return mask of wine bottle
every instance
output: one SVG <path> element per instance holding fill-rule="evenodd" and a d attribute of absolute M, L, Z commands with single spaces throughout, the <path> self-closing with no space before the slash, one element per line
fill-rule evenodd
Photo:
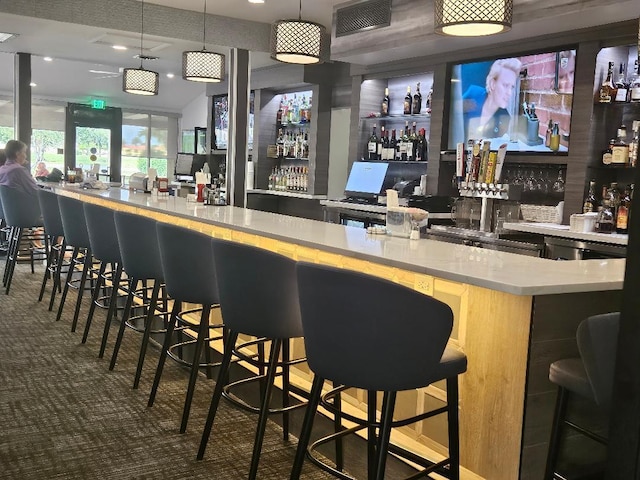
<path fill-rule="evenodd" d="M 417 141 L 416 130 L 416 122 L 413 122 L 412 126 L 412 130 L 408 136 L 407 147 L 407 160 L 412 162 L 415 158 L 415 145 Z"/>
<path fill-rule="evenodd" d="M 389 88 L 385 88 L 385 93 L 384 97 L 382 101 L 381 110 L 381 116 L 388 116 L 390 111 L 390 105 Z"/>
<path fill-rule="evenodd" d="M 380 138 L 379 138 L 377 146 L 377 159 L 380 160 L 385 160 L 386 151 L 384 149 L 384 138 L 386 135 L 384 124 L 381 128 Z"/>
<path fill-rule="evenodd" d="M 388 156 L 388 160 L 395 160 L 396 158 L 396 153 L 398 148 L 398 144 L 396 136 L 396 130 L 392 129 L 391 139 L 390 139 L 389 143 Z"/>
<path fill-rule="evenodd" d="M 427 161 L 427 150 L 426 131 L 424 128 L 420 128 L 417 141 L 415 143 L 414 152 L 414 157 L 416 161 Z"/>
<path fill-rule="evenodd" d="M 378 160 L 377 156 L 377 152 L 378 138 L 376 132 L 377 127 L 374 123 L 371 136 L 369 138 L 367 151 L 369 160 Z"/>
<path fill-rule="evenodd" d="M 384 134 L 382 152 L 382 160 L 387 161 L 393 158 L 390 155 L 390 143 L 388 135 L 388 131 L 385 131 Z"/>
<path fill-rule="evenodd" d="M 420 82 L 417 82 L 416 92 L 413 97 L 412 109 L 412 113 L 415 114 L 420 114 L 420 112 L 422 108 L 422 96 L 420 92 Z"/>
<path fill-rule="evenodd" d="M 407 91 L 406 95 L 404 99 L 404 106 L 403 113 L 406 115 L 411 115 L 412 103 L 411 87 L 407 85 Z"/>
<path fill-rule="evenodd" d="M 410 145 L 408 133 L 408 126 L 406 130 L 401 131 L 400 148 L 400 156 L 402 161 L 407 161 L 409 157 L 408 150 L 409 152 Z"/>

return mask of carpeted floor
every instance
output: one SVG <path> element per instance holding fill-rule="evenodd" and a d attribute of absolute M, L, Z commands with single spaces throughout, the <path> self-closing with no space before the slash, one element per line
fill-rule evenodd
<path fill-rule="evenodd" d="M 47 302 L 37 302 L 42 266 L 32 275 L 27 266 L 21 264 L 16 271 L 10 295 L 0 292 L 0 479 L 241 479 L 247 476 L 257 418 L 222 402 L 204 461 L 196 461 L 195 457 L 214 382 L 201 375 L 198 381 L 187 434 L 178 434 L 188 372 L 173 362 L 168 361 L 154 408 L 147 408 L 146 403 L 158 356 L 158 349 L 150 348 L 139 391 L 131 389 L 141 336 L 127 330 L 115 371 L 108 372 L 108 363 L 117 327 L 113 324 L 111 340 L 104 359 L 97 358 L 105 313 L 98 310 L 87 344 L 80 344 L 88 303 L 85 298 L 78 332 L 71 333 L 70 328 L 75 296 L 71 293 L 61 322 L 55 322 L 55 312 L 47 312 Z M 288 478 L 295 451 L 295 439 L 288 443 L 283 442 L 280 427 L 271 421 L 266 432 L 258 478 L 279 480 Z M 333 478 L 306 462 L 303 478 L 319 480 Z M 0 266 L 4 267 L 4 258 L 0 258 Z"/>

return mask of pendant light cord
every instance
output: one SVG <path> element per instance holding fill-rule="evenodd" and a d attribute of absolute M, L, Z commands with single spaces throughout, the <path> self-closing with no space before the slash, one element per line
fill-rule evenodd
<path fill-rule="evenodd" d="M 302 0 L 300 0 L 299 3 L 299 20 L 301 20 L 301 10 Z"/>
<path fill-rule="evenodd" d="M 206 50 L 206 4 L 207 4 L 206 0 L 204 0 L 203 27 L 203 51 Z"/>
<path fill-rule="evenodd" d="M 144 20 L 144 0 L 141 0 L 141 26 L 140 47 L 140 66 L 142 69 L 143 63 L 143 42 Z"/>

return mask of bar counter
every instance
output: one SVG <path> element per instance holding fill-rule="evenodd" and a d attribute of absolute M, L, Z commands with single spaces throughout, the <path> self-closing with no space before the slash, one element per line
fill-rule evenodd
<path fill-rule="evenodd" d="M 54 186 L 56 193 L 195 229 L 216 237 L 258 246 L 293 258 L 356 270 L 389 279 L 444 301 L 453 309 L 455 319 L 450 345 L 465 352 L 468 358 L 468 371 L 460 378 L 460 426 L 462 478 L 496 480 L 541 479 L 555 398 L 555 389 L 548 380 L 549 365 L 553 360 L 577 355 L 575 333 L 578 323 L 588 315 L 618 310 L 625 269 L 625 259 L 562 262 L 428 240 L 417 240 L 369 235 L 362 229 L 234 207 L 205 206 L 177 197 L 160 197 L 118 189 L 104 191 Z M 446 452 L 446 423 L 434 419 L 401 429 L 401 434 L 391 439 L 438 461 Z M 440 405 L 445 396 L 444 383 L 405 393 L 398 397 L 397 418 Z M 308 386 L 311 376 L 304 366 L 295 373 L 300 386 Z M 347 400 L 354 409 L 365 403 L 366 392 L 358 392 Z M 303 345 L 299 342 L 293 346 L 293 354 L 300 353 Z"/>

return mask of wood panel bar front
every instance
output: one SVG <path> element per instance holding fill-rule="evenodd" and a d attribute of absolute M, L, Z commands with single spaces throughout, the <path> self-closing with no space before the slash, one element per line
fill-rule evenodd
<path fill-rule="evenodd" d="M 464 479 L 512 480 L 518 478 L 539 478 L 540 461 L 531 455 L 526 464 L 521 463 L 525 438 L 533 438 L 525 429 L 525 408 L 527 404 L 529 375 L 540 369 L 540 360 L 532 354 L 532 334 L 537 322 L 553 329 L 563 325 L 563 309 L 547 309 L 544 319 L 537 318 L 533 307 L 544 299 L 552 299 L 562 306 L 564 297 L 585 292 L 595 299 L 599 290 L 618 291 L 622 286 L 623 264 L 618 261 L 582 261 L 577 267 L 569 262 L 556 262 L 425 240 L 415 241 L 387 238 L 378 242 L 359 229 L 232 207 L 205 207 L 186 204 L 184 199 L 155 199 L 147 195 L 124 191 L 96 192 L 57 187 L 57 193 L 196 230 L 215 237 L 260 247 L 298 260 L 336 266 L 366 273 L 393 281 L 444 301 L 454 311 L 454 325 L 450 345 L 465 352 L 468 358 L 468 370 L 460 379 L 460 418 L 461 458 Z M 446 424 L 444 420 L 430 419 L 413 426 L 403 427 L 394 440 L 435 461 L 447 454 Z M 404 393 L 398 403 L 397 416 L 409 415 L 440 404 L 445 397 L 443 385 L 437 383 L 426 388 Z M 604 303 L 596 301 L 579 311 L 581 315 L 617 305 L 603 294 Z M 294 375 L 301 386 L 308 386 L 311 374 L 302 366 Z M 356 392 L 346 403 L 355 408 L 364 401 L 364 394 Z M 552 353 L 559 358 L 574 350 L 570 347 L 557 349 Z M 456 267 L 457 261 L 469 266 L 464 275 Z M 500 269 L 515 270 L 508 276 Z M 300 353 L 302 345 L 296 344 L 293 349 Z M 547 356 L 543 359 L 547 364 L 555 359 Z M 415 264 L 411 263 L 403 259 L 415 258 Z M 436 268 L 436 259 L 444 263 Z M 432 254 L 435 259 L 425 261 Z"/>

